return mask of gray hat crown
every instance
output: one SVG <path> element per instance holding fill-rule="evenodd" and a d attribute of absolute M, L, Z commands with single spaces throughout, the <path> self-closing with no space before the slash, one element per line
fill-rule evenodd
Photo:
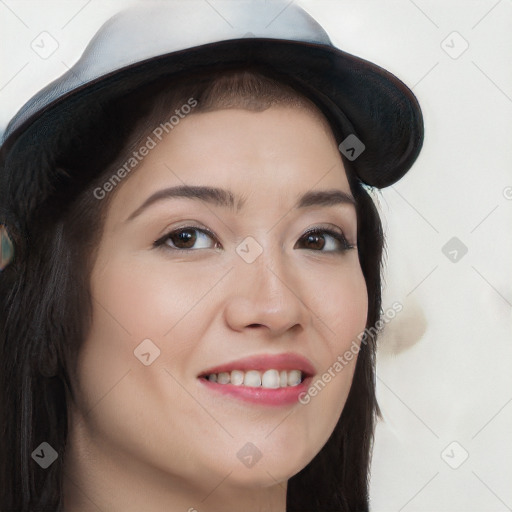
<path fill-rule="evenodd" d="M 158 1 L 146 1 L 142 4 L 128 8 L 106 21 L 88 44 L 81 57 L 70 70 L 41 90 L 23 106 L 10 122 L 2 138 L 2 144 L 11 133 L 34 114 L 69 92 L 98 78 L 132 65 L 162 55 L 218 42 L 247 38 L 263 38 L 307 42 L 332 46 L 330 39 L 322 27 L 303 9 L 293 1 L 277 0 L 227 0 L 213 4 L 204 0 L 171 0 L 166 2 Z"/>

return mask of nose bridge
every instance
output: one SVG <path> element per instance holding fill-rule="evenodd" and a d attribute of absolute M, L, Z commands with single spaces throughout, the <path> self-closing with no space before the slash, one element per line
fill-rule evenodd
<path fill-rule="evenodd" d="M 286 282 L 286 277 L 283 273 L 285 254 L 272 242 L 270 234 L 267 243 L 260 254 L 253 263 L 242 265 L 241 273 L 247 273 L 248 282 L 252 283 L 255 298 L 261 296 L 269 303 L 273 302 L 280 299 L 289 292 L 286 285 L 290 286 L 292 284 Z"/>
<path fill-rule="evenodd" d="M 241 273 L 248 272 L 248 277 L 249 281 L 253 281 L 256 288 L 259 292 L 276 297 L 290 292 L 287 286 L 291 286 L 294 279 L 287 261 L 287 255 L 278 237 L 278 230 L 274 229 L 269 229 L 270 224 L 266 223 L 266 229 L 257 230 L 253 236 L 247 236 L 239 246 L 237 251 L 243 261 L 239 261 L 239 269 Z M 249 249 L 250 258 L 245 258 L 243 251 Z"/>

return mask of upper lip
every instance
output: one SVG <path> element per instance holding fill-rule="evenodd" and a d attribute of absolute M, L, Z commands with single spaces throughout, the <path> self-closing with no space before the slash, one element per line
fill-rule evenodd
<path fill-rule="evenodd" d="M 299 370 L 307 377 L 316 374 L 316 370 L 311 362 L 303 356 L 295 353 L 282 353 L 280 354 L 265 354 L 255 355 L 233 361 L 209 368 L 201 372 L 197 377 L 203 377 L 212 374 L 217 374 L 223 372 L 230 372 L 233 370 L 247 371 L 252 370 L 265 371 L 270 369 L 281 370 Z"/>

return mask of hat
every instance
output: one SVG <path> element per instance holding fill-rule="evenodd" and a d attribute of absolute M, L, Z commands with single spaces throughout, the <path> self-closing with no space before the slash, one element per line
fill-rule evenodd
<path fill-rule="evenodd" d="M 107 21 L 94 36 L 78 61 L 64 74 L 37 93 L 23 106 L 9 123 L 3 136 L 0 151 L 0 223 L 4 221 L 2 203 L 10 190 L 19 191 L 28 181 L 19 168 L 8 164 L 10 154 L 16 146 L 17 162 L 25 144 L 30 140 L 31 149 L 27 157 L 34 161 L 52 136 L 54 142 L 66 129 L 66 123 L 80 124 L 82 119 L 73 117 L 73 108 L 80 103 L 93 102 L 98 91 L 108 98 L 129 92 L 156 78 L 201 70 L 219 70 L 254 65 L 264 70 L 303 93 L 322 110 L 340 136 L 339 149 L 352 164 L 352 168 L 363 183 L 380 188 L 393 184 L 408 171 L 419 154 L 423 141 L 423 122 L 420 107 L 412 91 L 393 74 L 372 63 L 345 52 L 334 46 L 324 29 L 302 8 L 294 1 L 232 0 L 215 6 L 204 0 L 174 0 L 165 2 L 145 2 L 121 12 Z M 31 182 L 47 183 L 49 170 L 42 166 L 30 176 Z"/>

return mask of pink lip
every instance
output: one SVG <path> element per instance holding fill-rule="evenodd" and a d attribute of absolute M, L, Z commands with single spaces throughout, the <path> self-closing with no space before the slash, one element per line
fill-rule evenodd
<path fill-rule="evenodd" d="M 311 362 L 302 356 L 290 353 L 275 355 L 261 355 L 248 357 L 210 368 L 199 375 L 199 381 L 211 391 L 231 396 L 246 401 L 257 404 L 279 406 L 292 404 L 298 402 L 300 395 L 306 392 L 316 371 Z M 305 378 L 299 385 L 273 389 L 259 387 L 239 386 L 231 384 L 218 384 L 210 381 L 205 377 L 212 373 L 229 372 L 236 370 L 246 371 L 253 370 L 264 371 L 268 369 L 286 370 L 300 369 Z"/>
<path fill-rule="evenodd" d="M 308 377 L 298 385 L 282 388 L 272 389 L 257 387 L 238 386 L 230 384 L 218 384 L 203 378 L 198 379 L 202 384 L 214 392 L 217 392 L 250 402 L 263 405 L 282 406 L 297 403 L 301 394 L 306 393 L 312 379 L 312 377 Z"/>

